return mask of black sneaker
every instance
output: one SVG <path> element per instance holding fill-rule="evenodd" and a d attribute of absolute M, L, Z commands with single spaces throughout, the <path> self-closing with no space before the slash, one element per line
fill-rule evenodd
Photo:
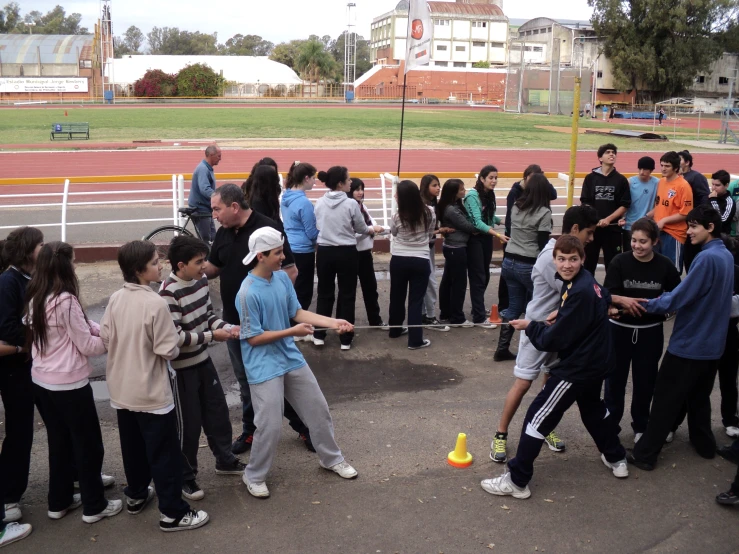
<path fill-rule="evenodd" d="M 197 511 L 190 509 L 188 512 L 178 519 L 168 518 L 162 514 L 160 517 L 160 529 L 165 532 L 171 532 L 196 529 L 204 525 L 208 522 L 209 518 L 208 514 L 203 511 Z"/>
<path fill-rule="evenodd" d="M 240 436 L 235 439 L 232 445 L 231 449 L 233 454 L 241 454 L 251 449 L 252 444 L 253 440 L 253 434 L 242 433 Z"/>
<path fill-rule="evenodd" d="M 503 350 L 494 352 L 494 361 L 497 362 L 516 360 L 516 355 L 512 353 L 507 349 Z"/>
<path fill-rule="evenodd" d="M 728 491 L 717 495 L 716 499 L 717 503 L 724 505 L 735 505 L 739 504 L 739 497 L 731 489 Z"/>
<path fill-rule="evenodd" d="M 126 505 L 128 513 L 134 515 L 139 514 L 148 504 L 152 500 L 154 496 L 154 488 L 149 485 L 148 490 L 147 499 L 136 499 L 126 498 Z"/>
<path fill-rule="evenodd" d="M 185 498 L 191 500 L 200 500 L 204 498 L 204 492 L 199 486 L 194 479 L 190 480 L 183 481 L 182 494 Z"/>
<path fill-rule="evenodd" d="M 232 462 L 223 464 L 217 462 L 215 469 L 216 474 L 223 475 L 241 475 L 246 467 L 246 464 L 235 458 Z"/>
<path fill-rule="evenodd" d="M 654 465 L 649 463 L 637 460 L 634 456 L 632 450 L 627 450 L 627 454 L 626 458 L 628 463 L 642 470 L 646 471 L 650 471 L 654 470 Z"/>
<path fill-rule="evenodd" d="M 448 332 L 451 328 L 445 325 L 443 325 L 436 317 L 432 317 L 422 316 L 422 324 L 429 326 L 429 329 L 441 332 Z"/>
<path fill-rule="evenodd" d="M 299 435 L 300 441 L 301 439 L 304 443 L 305 447 L 310 451 L 315 453 L 316 451 L 311 440 L 309 433 L 302 433 Z"/>
<path fill-rule="evenodd" d="M 731 446 L 724 446 L 717 449 L 717 454 L 728 461 L 733 462 L 731 463 L 739 464 L 739 456 L 734 450 Z"/>

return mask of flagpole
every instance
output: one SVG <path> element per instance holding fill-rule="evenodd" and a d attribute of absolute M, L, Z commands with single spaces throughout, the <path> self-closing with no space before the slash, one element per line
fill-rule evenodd
<path fill-rule="evenodd" d="M 403 140 L 404 120 L 405 104 L 406 98 L 406 94 L 407 72 L 404 72 L 403 92 L 402 103 L 401 118 L 400 141 L 399 147 L 398 160 L 397 177 L 400 178 L 401 163 L 402 149 Z"/>

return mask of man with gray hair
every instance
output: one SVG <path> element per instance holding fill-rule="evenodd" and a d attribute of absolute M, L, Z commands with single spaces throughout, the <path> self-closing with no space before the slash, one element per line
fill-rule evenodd
<path fill-rule="evenodd" d="M 193 173 L 191 188 L 188 200 L 188 205 L 196 210 L 192 216 L 193 222 L 200 234 L 202 239 L 209 244 L 213 242 L 216 233 L 213 219 L 210 199 L 215 191 L 216 183 L 213 168 L 220 162 L 222 154 L 220 148 L 216 145 L 210 145 L 205 150 L 205 157 L 196 168 Z"/>

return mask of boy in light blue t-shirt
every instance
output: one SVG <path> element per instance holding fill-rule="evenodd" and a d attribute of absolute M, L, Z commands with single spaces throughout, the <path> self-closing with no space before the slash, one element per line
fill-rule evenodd
<path fill-rule="evenodd" d="M 626 214 L 618 223 L 624 228 L 623 251 L 631 251 L 631 225 L 639 219 L 646 216 L 647 213 L 653 209 L 659 180 L 651 175 L 656 166 L 654 159 L 648 156 L 639 159 L 638 164 L 638 175 L 629 178 L 629 182 L 631 197 L 631 204 Z"/>
<path fill-rule="evenodd" d="M 257 264 L 243 282 L 236 299 L 240 322 L 241 350 L 255 414 L 255 432 L 249 462 L 242 477 L 249 493 L 256 497 L 267 498 L 270 494 L 265 481 L 275 457 L 281 433 L 284 399 L 288 400 L 311 431 L 311 438 L 323 468 L 333 471 L 343 478 L 350 479 L 357 476 L 356 470 L 346 462 L 335 440 L 332 420 L 327 403 L 311 370 L 294 341 L 294 337 L 301 337 L 313 334 L 314 326 L 335 329 L 340 333 L 353 332 L 353 325 L 346 321 L 322 316 L 301 309 L 292 283 L 286 273 L 280 270 L 283 259 L 283 238 L 280 232 L 266 226 L 254 232 L 249 239 L 249 253 L 243 262 L 247 266 L 257 259 Z M 290 319 L 298 323 L 291 327 Z"/>

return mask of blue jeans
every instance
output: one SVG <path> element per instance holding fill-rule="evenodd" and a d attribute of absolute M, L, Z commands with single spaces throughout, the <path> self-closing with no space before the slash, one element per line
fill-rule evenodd
<path fill-rule="evenodd" d="M 203 241 L 209 244 L 213 242 L 216 233 L 214 221 L 211 215 L 201 214 L 193 214 L 192 219 L 193 223 L 197 229 Z"/>
<path fill-rule="evenodd" d="M 501 315 L 507 321 L 513 320 L 518 318 L 525 312 L 526 306 L 533 294 L 533 284 L 531 276 L 533 269 L 533 264 L 511 259 L 512 258 L 504 258 L 502 266 L 502 272 L 501 276 L 505 280 L 509 295 L 509 306 Z"/>
<path fill-rule="evenodd" d="M 673 263 L 680 274 L 683 272 L 683 256 L 684 244 L 680 242 L 669 234 L 661 230 L 658 243 L 655 247 L 655 251 L 669 258 Z"/>

